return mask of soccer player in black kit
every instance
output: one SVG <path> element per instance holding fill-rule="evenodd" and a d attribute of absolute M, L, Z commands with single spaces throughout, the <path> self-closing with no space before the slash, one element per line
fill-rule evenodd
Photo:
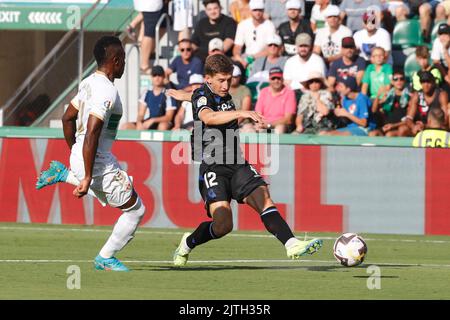
<path fill-rule="evenodd" d="M 259 215 L 267 230 L 275 236 L 286 248 L 288 257 L 292 259 L 297 259 L 306 254 L 312 254 L 322 247 L 322 240 L 318 239 L 307 241 L 302 241 L 296 238 L 287 224 L 278 211 L 270 197 L 267 184 L 258 172 L 244 159 L 240 149 L 238 119 L 249 119 L 262 126 L 264 122 L 260 114 L 253 111 L 237 111 L 229 93 L 233 68 L 232 61 L 224 55 L 218 54 L 207 57 L 205 64 L 205 83 L 201 87 L 194 91 L 191 99 L 195 124 L 191 139 L 193 161 L 201 161 L 199 179 L 199 187 L 207 213 L 214 220 L 201 223 L 194 232 L 184 234 L 179 245 L 174 254 L 174 266 L 183 266 L 187 263 L 189 253 L 196 247 L 211 240 L 218 239 L 232 231 L 233 227 L 232 213 L 230 203 L 232 199 L 250 205 Z"/>

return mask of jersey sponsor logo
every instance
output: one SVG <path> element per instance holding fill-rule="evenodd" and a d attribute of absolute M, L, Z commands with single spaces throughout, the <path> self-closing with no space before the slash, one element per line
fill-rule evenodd
<path fill-rule="evenodd" d="M 234 104 L 231 100 L 225 103 L 223 103 L 217 107 L 222 111 L 227 111 L 232 109 L 235 108 Z"/>
<path fill-rule="evenodd" d="M 207 98 L 204 96 L 200 97 L 197 101 L 197 108 L 199 108 L 203 106 L 207 105 Z"/>

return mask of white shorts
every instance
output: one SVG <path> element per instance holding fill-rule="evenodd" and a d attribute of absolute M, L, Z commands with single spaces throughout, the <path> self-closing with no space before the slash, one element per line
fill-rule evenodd
<path fill-rule="evenodd" d="M 126 172 L 120 169 L 117 163 L 116 168 L 102 175 L 92 177 L 90 188 L 102 204 L 105 203 L 113 207 L 119 207 L 123 205 L 131 198 L 133 190 L 132 181 Z M 84 163 L 72 155 L 70 159 L 71 170 L 80 181 L 83 179 L 85 174 L 84 169 Z"/>

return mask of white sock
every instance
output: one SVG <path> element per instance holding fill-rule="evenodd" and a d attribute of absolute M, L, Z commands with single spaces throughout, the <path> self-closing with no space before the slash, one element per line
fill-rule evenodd
<path fill-rule="evenodd" d="M 291 238 L 285 243 L 285 247 L 286 249 L 292 246 L 293 245 L 295 245 L 299 240 L 297 238 L 293 237 Z"/>
<path fill-rule="evenodd" d="M 139 196 L 136 202 L 130 209 L 124 210 L 122 214 L 119 218 L 114 227 L 111 235 L 101 250 L 99 254 L 102 257 L 106 259 L 115 256 L 116 253 L 122 249 L 134 238 L 134 234 L 145 212 L 145 207 Z"/>

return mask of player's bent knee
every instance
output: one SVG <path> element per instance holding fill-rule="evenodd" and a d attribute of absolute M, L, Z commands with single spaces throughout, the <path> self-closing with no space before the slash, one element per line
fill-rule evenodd
<path fill-rule="evenodd" d="M 215 235 L 219 238 L 224 236 L 229 233 L 233 230 L 233 222 L 231 221 L 225 221 L 220 223 L 216 222 L 214 224 L 214 231 Z"/>
<path fill-rule="evenodd" d="M 137 199 L 134 205 L 127 209 L 123 209 L 124 212 L 131 213 L 141 220 L 144 215 L 146 210 L 146 208 L 144 204 L 139 196 L 137 196 Z"/>

